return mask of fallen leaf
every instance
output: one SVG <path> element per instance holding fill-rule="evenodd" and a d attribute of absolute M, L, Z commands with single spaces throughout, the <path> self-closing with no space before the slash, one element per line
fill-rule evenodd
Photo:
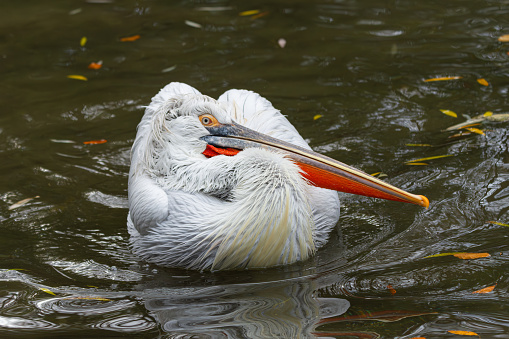
<path fill-rule="evenodd" d="M 463 125 L 461 128 L 465 129 L 470 127 L 479 126 L 482 124 L 480 123 L 473 123 L 471 124 Z"/>
<path fill-rule="evenodd" d="M 408 162 L 404 164 L 409 165 L 424 166 L 425 166 L 429 165 L 427 164 L 429 163 L 419 162 Z"/>
<path fill-rule="evenodd" d="M 248 10 L 246 11 L 241 12 L 240 11 L 239 16 L 251 16 L 257 14 L 261 13 L 260 12 L 260 10 Z"/>
<path fill-rule="evenodd" d="M 453 138 L 457 137 L 466 136 L 471 134 L 473 133 L 467 132 L 462 132 L 455 134 L 448 137 L 449 138 Z"/>
<path fill-rule="evenodd" d="M 174 65 L 172 66 L 171 66 L 162 70 L 161 72 L 164 73 L 170 72 L 176 69 L 176 67 L 178 66 Z"/>
<path fill-rule="evenodd" d="M 475 124 L 479 124 L 485 120 L 490 118 L 492 117 L 480 117 L 478 118 L 470 119 L 462 123 L 451 126 L 444 130 L 446 131 L 457 130 L 462 128 L 467 127 L 475 126 Z"/>
<path fill-rule="evenodd" d="M 318 114 L 314 116 L 313 119 L 313 120 L 317 120 L 322 117 L 324 116 L 320 114 Z"/>
<path fill-rule="evenodd" d="M 450 252 L 448 253 L 443 253 L 427 256 L 423 258 L 432 258 L 437 257 L 448 256 L 458 254 L 462 252 Z"/>
<path fill-rule="evenodd" d="M 501 226 L 509 227 L 509 224 L 505 224 L 500 222 L 494 221 L 486 221 L 489 223 Z"/>
<path fill-rule="evenodd" d="M 427 256 L 423 258 L 429 258 L 447 256 L 454 256 L 461 259 L 474 259 L 486 257 L 490 257 L 490 253 L 476 253 L 456 252 L 451 252 L 447 253 L 443 253 Z"/>
<path fill-rule="evenodd" d="M 202 28 L 202 25 L 198 23 L 188 20 L 185 20 L 185 24 L 191 27 L 196 28 Z"/>
<path fill-rule="evenodd" d="M 484 134 L 483 130 L 476 128 L 464 128 L 467 130 L 471 132 L 476 133 L 481 135 L 485 135 L 485 132 Z"/>
<path fill-rule="evenodd" d="M 477 79 L 477 82 L 482 85 L 485 86 L 489 86 L 489 84 L 484 78 L 481 78 Z"/>
<path fill-rule="evenodd" d="M 33 197 L 27 198 L 19 201 L 13 204 L 8 207 L 8 210 L 12 210 L 20 207 L 24 205 L 30 201 L 34 199 L 41 197 L 39 196 L 35 196 Z"/>
<path fill-rule="evenodd" d="M 490 121 L 501 122 L 505 122 L 509 121 L 509 115 L 508 113 L 504 113 L 502 114 L 494 114 L 490 116 L 486 117 L 486 119 Z"/>
<path fill-rule="evenodd" d="M 52 295 L 56 295 L 55 293 L 50 290 L 46 288 L 39 288 L 40 290 L 44 292 Z"/>
<path fill-rule="evenodd" d="M 412 339 L 427 339 L 424 337 L 411 337 L 413 338 L 409 338 Z"/>
<path fill-rule="evenodd" d="M 480 336 L 477 333 L 469 331 L 457 331 L 451 330 L 447 332 L 449 332 L 449 333 L 461 335 L 470 336 Z"/>
<path fill-rule="evenodd" d="M 72 10 L 67 14 L 71 15 L 75 15 L 81 12 L 82 10 L 82 8 L 77 8 L 73 10 Z"/>
<path fill-rule="evenodd" d="M 432 145 L 430 144 L 405 144 L 406 146 L 415 147 L 432 147 Z"/>
<path fill-rule="evenodd" d="M 286 41 L 285 39 L 281 38 L 278 41 L 278 45 L 282 48 L 284 48 L 285 47 L 287 42 Z"/>
<path fill-rule="evenodd" d="M 488 253 L 455 253 L 457 254 L 452 254 L 456 257 L 462 259 L 475 259 L 479 258 L 490 257 L 490 254 Z"/>
<path fill-rule="evenodd" d="M 131 36 L 120 38 L 120 41 L 123 42 L 130 42 L 135 41 L 141 38 L 141 36 L 139 35 L 135 35 Z"/>
<path fill-rule="evenodd" d="M 84 81 L 85 81 L 89 80 L 84 76 L 80 75 L 68 75 L 67 78 L 72 79 Z"/>
<path fill-rule="evenodd" d="M 486 111 L 483 115 L 484 117 L 488 117 L 493 115 L 493 112 L 491 111 Z"/>
<path fill-rule="evenodd" d="M 64 300 L 73 300 L 77 299 L 84 300 L 92 300 L 107 301 L 111 301 L 110 299 L 97 297 L 70 297 L 68 298 L 61 298 Z"/>
<path fill-rule="evenodd" d="M 451 154 L 447 154 L 449 155 L 443 155 L 428 157 L 411 160 L 406 162 L 407 164 L 411 163 L 420 162 L 424 161 L 431 160 L 448 157 L 455 156 Z"/>
<path fill-rule="evenodd" d="M 80 46 L 83 47 L 84 47 L 87 41 L 87 38 L 86 37 L 82 37 L 80 41 Z"/>
<path fill-rule="evenodd" d="M 473 294 L 477 293 L 481 294 L 485 293 L 489 293 L 493 291 L 496 286 L 496 283 L 495 285 L 484 288 L 476 291 L 472 292 Z"/>
<path fill-rule="evenodd" d="M 82 143 L 84 144 L 102 144 L 107 142 L 107 140 L 105 139 L 101 139 L 100 140 L 96 140 L 86 141 Z"/>
<path fill-rule="evenodd" d="M 251 19 L 251 20 L 255 20 L 259 18 L 263 17 L 269 14 L 270 12 L 268 11 L 264 11 L 266 12 L 262 12 L 258 14 L 252 16 Z"/>
<path fill-rule="evenodd" d="M 90 63 L 88 66 L 89 69 L 92 69 L 97 70 L 101 68 L 102 66 L 102 59 L 101 61 L 95 62 Z"/>
<path fill-rule="evenodd" d="M 505 34 L 507 35 L 503 35 L 498 38 L 498 41 L 503 42 L 509 42 L 509 34 Z"/>
<path fill-rule="evenodd" d="M 441 112 L 447 115 L 452 117 L 457 118 L 457 114 L 454 112 L 450 110 L 440 109 Z"/>
<path fill-rule="evenodd" d="M 442 77 L 426 79 L 424 80 L 425 82 L 442 81 L 453 80 L 460 79 L 464 78 L 461 76 L 452 76 L 448 77 Z"/>
<path fill-rule="evenodd" d="M 58 143 L 64 143 L 69 144 L 74 143 L 76 142 L 72 140 L 56 139 L 50 139 L 51 142 Z"/>
<path fill-rule="evenodd" d="M 216 12 L 221 11 L 226 11 L 234 9 L 232 8 L 234 7 L 227 6 L 223 6 L 211 7 L 206 6 L 202 7 L 198 7 L 194 9 L 198 11 Z"/>
<path fill-rule="evenodd" d="M 387 287 L 392 295 L 396 294 L 398 292 L 390 285 L 387 286 Z"/>

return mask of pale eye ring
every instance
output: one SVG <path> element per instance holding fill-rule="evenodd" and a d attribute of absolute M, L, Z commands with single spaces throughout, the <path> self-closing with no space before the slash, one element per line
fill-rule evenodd
<path fill-rule="evenodd" d="M 210 125 L 212 122 L 212 120 L 208 117 L 202 117 L 201 121 L 203 125 Z"/>

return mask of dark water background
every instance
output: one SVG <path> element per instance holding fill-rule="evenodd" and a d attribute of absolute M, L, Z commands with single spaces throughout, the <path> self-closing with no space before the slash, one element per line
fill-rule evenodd
<path fill-rule="evenodd" d="M 0 5 L 0 231 L 0 337 L 36 337 L 286 338 L 309 337 L 358 338 L 454 338 L 450 330 L 474 331 L 484 338 L 509 338 L 509 227 L 487 222 L 509 223 L 509 123 L 491 122 L 476 127 L 486 132 L 450 138 L 455 133 L 442 130 L 486 111 L 507 113 L 509 82 L 509 44 L 496 41 L 499 36 L 509 33 L 509 1 L 239 1 L 3 1 Z M 329 244 L 311 261 L 287 267 L 256 271 L 206 273 L 158 268 L 139 261 L 129 251 L 126 227 L 127 179 L 130 148 L 143 108 L 158 90 L 171 81 L 183 81 L 216 98 L 229 88 L 245 88 L 259 92 L 281 110 L 316 150 L 372 173 L 383 172 L 390 183 L 430 198 L 430 209 L 343 194 L 342 216 Z M 423 257 L 448 252 L 487 252 L 491 257 L 464 261 L 452 256 L 428 258 Z M 409 166 L 405 161 L 446 154 L 454 156 L 427 161 L 428 166 Z M 448 76 L 463 76 L 458 80 L 427 82 L 423 79 Z M 253 8 L 267 14 L 260 17 L 238 15 Z M 103 60 L 103 68 L 89 71 L 87 64 Z M 492 293 L 476 294 L 471 292 L 497 284 Z M 140 40 L 121 43 L 120 38 L 140 34 Z M 17 201 L 38 196 L 19 207 L 8 209 Z M 84 141 L 107 139 L 107 143 L 87 146 Z M 67 75 L 85 75 L 89 81 L 67 79 Z M 459 114 L 455 119 L 439 111 L 446 108 Z M 201 24 L 201 29 L 187 25 L 186 20 Z M 478 84 L 479 77 L 488 80 L 489 86 Z M 80 38 L 88 37 L 82 48 Z M 282 49 L 278 39 L 287 41 Z M 406 144 L 430 144 L 418 147 Z"/>

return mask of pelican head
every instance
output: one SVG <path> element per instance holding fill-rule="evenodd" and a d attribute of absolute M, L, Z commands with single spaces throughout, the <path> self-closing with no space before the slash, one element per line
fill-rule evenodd
<path fill-rule="evenodd" d="M 266 267 L 291 263 L 308 258 L 327 241 L 328 234 L 339 218 L 339 199 L 334 190 L 426 206 L 430 203 L 424 196 L 415 195 L 394 187 L 359 170 L 313 151 L 286 118 L 266 100 L 255 93 L 243 90 L 229 90 L 217 100 L 201 94 L 195 88 L 179 83 L 170 83 L 154 97 L 138 127 L 138 131 L 132 150 L 129 183 L 129 213 L 128 224 L 134 252 L 146 260 L 160 265 L 200 269 L 221 269 Z"/>

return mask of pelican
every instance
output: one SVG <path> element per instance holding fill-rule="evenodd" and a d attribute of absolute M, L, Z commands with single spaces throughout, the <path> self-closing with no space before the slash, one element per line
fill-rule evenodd
<path fill-rule="evenodd" d="M 261 268 L 289 264 L 308 259 L 327 241 L 329 233 L 339 219 L 340 204 L 337 191 L 411 203 L 426 207 L 430 204 L 425 196 L 412 194 L 392 186 L 361 171 L 313 151 L 289 121 L 267 100 L 256 93 L 246 90 L 229 89 L 216 100 L 183 83 L 174 82 L 167 85 L 152 98 L 137 129 L 137 134 L 132 147 L 128 191 L 129 201 L 128 228 L 133 252 L 148 262 L 163 266 L 202 270 Z"/>

